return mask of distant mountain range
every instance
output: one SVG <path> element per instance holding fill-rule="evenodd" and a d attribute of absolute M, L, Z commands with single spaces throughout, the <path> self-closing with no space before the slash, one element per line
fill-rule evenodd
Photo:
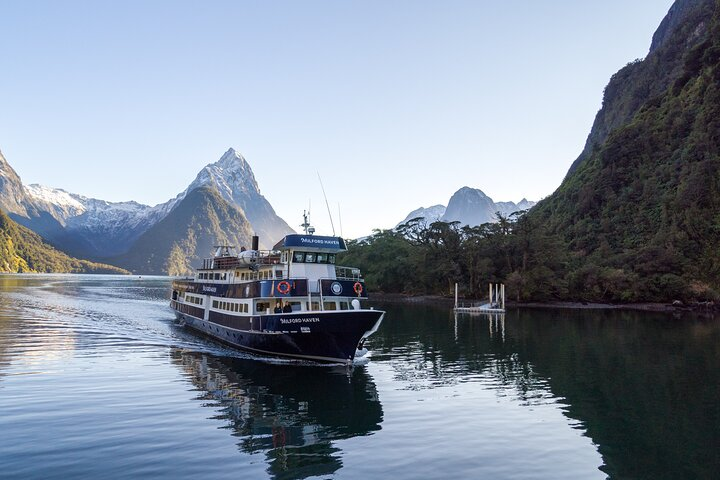
<path fill-rule="evenodd" d="M 261 248 L 269 248 L 280 238 L 293 231 L 284 220 L 277 216 L 269 202 L 262 196 L 250 166 L 240 154 L 231 148 L 218 161 L 203 168 L 189 186 L 174 198 L 153 207 L 133 202 L 112 202 L 84 197 L 61 189 L 37 185 L 25 185 L 0 152 L 0 208 L 15 221 L 39 234 L 55 247 L 77 257 L 107 261 L 141 273 L 164 273 L 181 274 L 190 271 L 190 262 L 209 256 L 212 245 L 227 242 L 238 245 L 249 245 L 252 234 L 259 235 Z M 208 224 L 198 216 L 198 208 L 204 211 Z M 183 262 L 179 261 L 180 255 L 187 259 Z"/>
<path fill-rule="evenodd" d="M 467 225 L 476 226 L 497 221 L 497 211 L 506 216 L 515 212 L 532 208 L 537 203 L 523 198 L 519 203 L 509 202 L 495 202 L 481 190 L 468 187 L 463 187 L 452 195 L 447 206 L 437 205 L 426 208 L 422 207 L 412 211 L 400 224 L 405 223 L 414 218 L 424 218 L 427 224 L 437 221 L 452 222 L 458 221 L 463 226 Z"/>

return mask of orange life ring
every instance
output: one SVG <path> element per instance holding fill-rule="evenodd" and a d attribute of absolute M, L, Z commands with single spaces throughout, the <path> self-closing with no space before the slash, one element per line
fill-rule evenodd
<path fill-rule="evenodd" d="M 289 293 L 291 289 L 291 286 L 289 282 L 285 281 L 280 281 L 277 286 L 277 290 L 279 293 L 284 295 Z"/>
<path fill-rule="evenodd" d="M 355 282 L 353 289 L 358 296 L 360 296 L 363 290 L 363 287 L 361 283 L 359 282 Z"/>

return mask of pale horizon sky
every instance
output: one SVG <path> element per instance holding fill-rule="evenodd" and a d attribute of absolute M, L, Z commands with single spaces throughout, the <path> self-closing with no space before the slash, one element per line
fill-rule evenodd
<path fill-rule="evenodd" d="M 282 218 L 298 231 L 303 209 L 311 202 L 313 222 L 321 235 L 331 233 L 317 171 L 322 177 L 339 235 L 338 203 L 345 237 L 367 236 L 374 228 L 391 228 L 415 208 L 445 203 L 463 185 L 481 189 L 496 201 L 538 200 L 553 193 L 583 146 L 610 76 L 630 61 L 646 55 L 655 30 L 673 2 L 669 0 L 546 1 L 384 1 L 228 2 L 143 1 L 33 1 L 0 3 L 2 75 L 0 79 L 0 150 L 26 184 L 37 183 L 108 201 L 134 200 L 151 206 L 166 201 L 185 189 L 204 165 L 215 162 L 230 146 L 243 154 L 251 166 L 263 194 Z"/>

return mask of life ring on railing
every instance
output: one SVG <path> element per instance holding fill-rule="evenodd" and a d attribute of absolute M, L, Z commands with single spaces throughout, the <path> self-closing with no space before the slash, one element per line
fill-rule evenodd
<path fill-rule="evenodd" d="M 277 286 L 277 290 L 279 293 L 284 295 L 289 293 L 291 289 L 291 286 L 289 282 L 285 281 L 280 281 Z"/>
<path fill-rule="evenodd" d="M 361 295 L 363 291 L 363 287 L 361 283 L 359 282 L 355 282 L 353 289 L 358 296 L 360 296 Z"/>

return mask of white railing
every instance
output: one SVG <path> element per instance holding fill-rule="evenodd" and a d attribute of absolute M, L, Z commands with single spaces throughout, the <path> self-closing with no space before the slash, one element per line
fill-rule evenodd
<path fill-rule="evenodd" d="M 359 268 L 352 267 L 336 266 L 335 268 L 336 276 L 338 280 L 344 280 L 363 281 L 360 270 Z"/>

